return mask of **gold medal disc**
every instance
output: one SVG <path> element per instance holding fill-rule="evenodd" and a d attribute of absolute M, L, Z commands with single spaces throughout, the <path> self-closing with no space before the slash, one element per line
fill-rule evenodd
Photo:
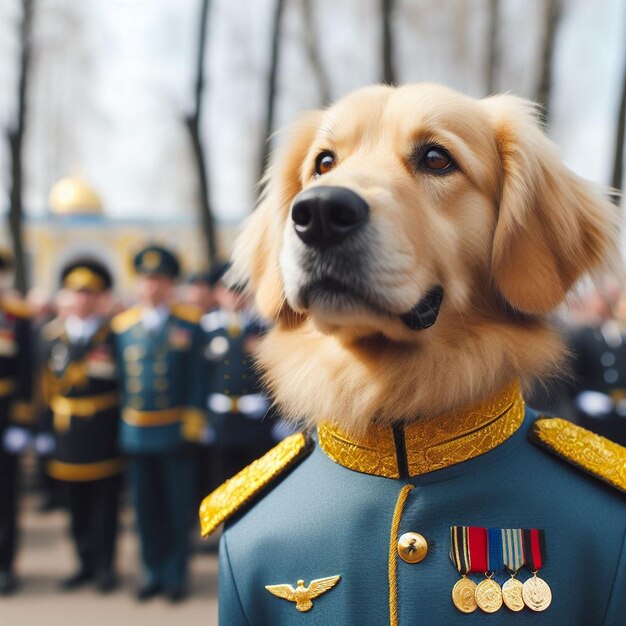
<path fill-rule="evenodd" d="M 473 613 L 477 608 L 477 604 L 475 598 L 475 591 L 477 586 L 475 582 L 465 576 L 462 577 L 454 586 L 452 592 L 452 599 L 455 606 L 458 610 L 464 613 Z"/>
<path fill-rule="evenodd" d="M 475 599 L 478 606 L 486 613 L 493 613 L 497 611 L 501 608 L 503 602 L 502 591 L 499 584 L 490 578 L 487 578 L 477 585 L 475 592 Z"/>
<path fill-rule="evenodd" d="M 549 585 L 535 574 L 523 583 L 523 588 L 522 593 L 524 602 L 532 611 L 544 611 L 550 606 L 552 599 L 552 593 Z"/>
<path fill-rule="evenodd" d="M 523 584 L 517 579 L 512 577 L 504 583 L 502 587 L 502 595 L 504 604 L 511 610 L 516 612 L 522 610 L 525 606 L 522 592 L 523 590 Z"/>

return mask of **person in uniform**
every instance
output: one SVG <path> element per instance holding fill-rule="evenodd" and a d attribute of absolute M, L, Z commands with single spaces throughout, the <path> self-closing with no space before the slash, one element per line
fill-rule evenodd
<path fill-rule="evenodd" d="M 147 246 L 134 257 L 139 304 L 116 316 L 112 323 L 116 334 L 123 399 L 121 438 L 122 448 L 129 458 L 129 477 L 135 508 L 145 575 L 137 594 L 139 600 L 146 600 L 163 591 L 172 602 L 183 600 L 185 593 L 188 553 L 188 536 L 195 493 L 196 475 L 193 450 L 189 444 L 200 440 L 206 432 L 206 416 L 202 362 L 200 358 L 200 310 L 173 302 L 174 289 L 180 270 L 178 259 L 171 251 L 158 246 Z"/>
<path fill-rule="evenodd" d="M 605 294 L 593 293 L 586 300 L 587 309 L 590 314 L 591 322 L 572 329 L 567 335 L 567 341 L 572 357 L 572 375 L 565 388 L 565 397 L 570 401 L 574 420 L 581 425 L 622 445 L 626 445 L 626 330 L 623 315 L 617 314 L 620 301 L 619 291 L 609 292 Z"/>
<path fill-rule="evenodd" d="M 53 440 L 51 456 L 47 466 L 48 474 L 62 485 L 69 511 L 71 535 L 80 562 L 77 571 L 62 582 L 62 589 L 73 590 L 93 580 L 104 594 L 114 589 L 117 583 L 114 566 L 115 549 L 118 526 L 118 507 L 123 467 L 118 441 L 120 405 L 114 337 L 104 310 L 107 297 L 112 285 L 112 279 L 107 267 L 92 259 L 78 259 L 67 265 L 62 272 L 62 287 L 72 295 L 65 320 L 54 320 L 43 328 L 42 335 L 45 345 L 44 376 L 44 395 L 48 407 L 39 441 L 39 448 L 45 448 L 42 442 L 47 432 Z"/>
<path fill-rule="evenodd" d="M 184 293 L 185 302 L 199 309 L 203 314 L 200 325 L 206 316 L 217 309 L 217 304 L 214 293 L 216 283 L 220 276 L 213 270 L 195 272 L 189 276 Z M 215 430 L 210 424 L 206 431 L 205 436 L 198 446 L 198 473 L 197 490 L 198 502 L 202 499 L 204 495 L 218 486 L 222 480 L 221 472 L 216 474 L 216 461 Z M 210 377 L 209 372 L 214 365 L 212 361 L 206 361 L 203 371 Z M 203 360 L 206 356 L 204 348 L 202 354 Z M 218 546 L 214 545 L 209 548 L 214 549 Z"/>
<path fill-rule="evenodd" d="M 229 478 L 268 450 L 275 442 L 272 434 L 277 422 L 268 412 L 271 403 L 262 388 L 252 354 L 265 328 L 251 311 L 246 298 L 238 287 L 229 288 L 223 280 L 229 264 L 221 264 L 212 270 L 211 279 L 214 284 L 214 294 L 219 308 L 204 314 L 200 323 L 203 331 L 204 357 L 207 361 L 208 391 L 207 405 L 209 410 L 210 422 L 215 433 L 214 476 L 219 479 L 218 484 Z"/>
<path fill-rule="evenodd" d="M 29 309 L 20 299 L 9 295 L 7 285 L 12 268 L 12 258 L 4 252 L 0 254 L 0 595 L 8 595 L 17 589 L 17 579 L 12 571 L 17 539 L 17 520 L 18 466 L 19 454 L 28 447 L 31 435 L 33 414 L 31 403 L 32 377 L 32 347 Z"/>

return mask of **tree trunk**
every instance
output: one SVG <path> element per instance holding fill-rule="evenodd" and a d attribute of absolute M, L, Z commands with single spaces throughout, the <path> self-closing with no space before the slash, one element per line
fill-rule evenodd
<path fill-rule="evenodd" d="M 396 74 L 393 56 L 393 42 L 391 21 L 394 10 L 394 0 L 381 0 L 382 46 L 382 60 L 383 64 L 382 71 L 382 80 L 385 84 L 394 85 L 396 82 Z"/>
<path fill-rule="evenodd" d="M 318 41 L 313 14 L 312 0 L 302 0 L 305 30 L 304 35 L 304 41 L 306 52 L 314 74 L 317 83 L 320 96 L 321 105 L 325 106 L 329 104 L 331 99 L 329 80 L 324 69 L 318 46 Z"/>
<path fill-rule="evenodd" d="M 623 192 L 624 155 L 626 136 L 626 61 L 624 67 L 624 72 L 617 125 L 615 146 L 613 168 L 611 183 L 612 187 L 619 192 Z M 615 194 L 614 199 L 615 203 L 619 205 L 620 199 L 620 194 Z"/>
<path fill-rule="evenodd" d="M 23 295 L 26 291 L 27 285 L 23 236 L 23 156 L 22 151 L 25 128 L 27 85 L 31 51 L 31 40 L 33 9 L 33 0 L 22 0 L 23 12 L 19 35 L 20 51 L 17 108 L 17 118 L 15 126 L 8 131 L 8 137 L 11 159 L 11 173 L 9 197 L 10 203 L 8 219 L 13 248 L 15 267 L 15 286 Z"/>
<path fill-rule="evenodd" d="M 498 74 L 499 64 L 498 33 L 498 27 L 500 11 L 500 0 L 489 0 L 488 11 L 488 41 L 486 77 L 486 95 L 492 95 L 496 89 L 496 79 Z"/>
<path fill-rule="evenodd" d="M 561 15 L 561 4 L 560 0 L 545 0 L 544 11 L 544 30 L 541 51 L 541 57 L 540 74 L 535 99 L 543 107 L 543 118 L 546 125 L 549 120 L 550 112 L 554 49 L 558 22 Z"/>
<path fill-rule="evenodd" d="M 216 229 L 210 202 L 210 194 L 209 177 L 207 167 L 207 160 L 201 138 L 201 114 L 204 91 L 204 65 L 209 4 L 209 0 L 202 0 L 199 27 L 199 35 L 196 62 L 196 76 L 194 94 L 194 109 L 193 113 L 185 117 L 185 123 L 190 135 L 197 170 L 200 200 L 199 204 L 200 220 L 206 247 L 206 257 L 209 267 L 217 255 Z"/>
<path fill-rule="evenodd" d="M 259 174 L 258 178 L 261 179 L 267 165 L 270 149 L 270 138 L 274 127 L 275 109 L 277 91 L 278 69 L 279 68 L 281 35 L 282 27 L 282 17 L 284 12 L 285 0 L 276 0 L 272 27 L 270 68 L 268 78 L 265 124 L 262 139 L 261 154 L 259 162 Z"/>

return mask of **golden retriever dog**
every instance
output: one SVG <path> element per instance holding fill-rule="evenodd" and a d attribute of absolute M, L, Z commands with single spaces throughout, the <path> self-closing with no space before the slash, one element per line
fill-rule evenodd
<path fill-rule="evenodd" d="M 581 276 L 602 267 L 615 251 L 615 221 L 611 203 L 563 165 L 554 145 L 542 132 L 533 103 L 506 94 L 477 100 L 432 83 L 398 87 L 378 86 L 361 89 L 324 111 L 309 112 L 290 129 L 270 168 L 260 205 L 248 220 L 234 250 L 231 279 L 246 284 L 262 314 L 277 323 L 260 347 L 259 360 L 276 400 L 286 414 L 308 420 L 310 426 L 329 419 L 358 435 L 372 422 L 387 423 L 429 417 L 477 402 L 517 378 L 525 385 L 558 369 L 564 351 L 547 318 Z"/>
<path fill-rule="evenodd" d="M 497 624 L 521 623 L 514 611 L 525 611 L 524 624 L 536 621 L 533 613 L 545 611 L 541 624 L 621 624 L 626 607 L 626 582 L 625 503 L 619 490 L 626 491 L 626 450 L 562 419 L 540 418 L 525 407 L 518 385 L 560 370 L 564 349 L 547 319 L 582 275 L 600 270 L 616 251 L 614 210 L 610 202 L 562 165 L 554 146 L 542 133 L 533 104 L 508 95 L 476 100 L 435 85 L 363 88 L 324 111 L 309 113 L 291 128 L 268 173 L 262 201 L 245 226 L 235 247 L 231 280 L 246 286 L 261 313 L 276 322 L 259 347 L 259 361 L 282 412 L 307 422 L 309 433 L 294 433 L 205 498 L 199 512 L 205 536 L 226 522 L 220 545 L 220 623 L 228 626 L 359 625 L 466 624 L 468 612 L 498 612 Z M 509 576 L 497 562 L 506 541 L 497 529 L 524 529 L 523 540 L 508 539 L 508 569 L 517 576 L 515 598 L 498 587 Z M 465 532 L 484 539 L 467 544 Z M 572 571 L 586 576 L 572 583 Z"/>

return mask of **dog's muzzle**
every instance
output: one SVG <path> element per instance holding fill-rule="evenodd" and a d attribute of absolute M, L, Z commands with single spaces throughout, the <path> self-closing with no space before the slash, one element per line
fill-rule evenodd
<path fill-rule="evenodd" d="M 376 293 L 375 287 L 368 279 L 367 263 L 363 259 L 363 251 L 367 249 L 367 226 L 371 213 L 368 204 L 360 195 L 345 187 L 316 186 L 305 190 L 295 197 L 291 210 L 291 218 L 295 233 L 303 245 L 306 255 L 302 265 L 308 280 L 300 287 L 299 296 L 302 305 L 308 308 L 313 300 L 326 306 L 361 306 L 375 313 L 399 317 L 405 326 L 412 330 L 417 331 L 429 328 L 436 322 L 443 299 L 443 286 L 434 285 L 410 311 L 399 315 L 390 313 L 382 294 Z"/>

